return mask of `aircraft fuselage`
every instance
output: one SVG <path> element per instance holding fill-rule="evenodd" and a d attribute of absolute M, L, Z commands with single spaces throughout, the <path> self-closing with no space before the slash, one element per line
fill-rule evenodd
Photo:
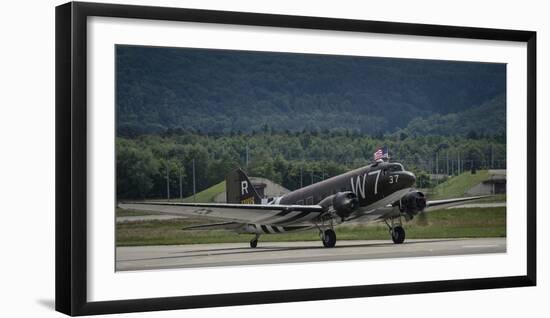
<path fill-rule="evenodd" d="M 360 207 L 369 206 L 402 190 L 411 188 L 415 181 L 415 177 L 413 173 L 404 170 L 402 165 L 398 163 L 379 162 L 344 173 L 325 180 L 299 189 L 291 192 L 279 198 L 275 203 L 282 204 L 310 205 L 317 204 L 329 196 L 337 193 L 350 191 L 356 194 L 359 201 Z"/>

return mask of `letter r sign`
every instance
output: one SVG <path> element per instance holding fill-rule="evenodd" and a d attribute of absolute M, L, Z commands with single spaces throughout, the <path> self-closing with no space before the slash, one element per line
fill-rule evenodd
<path fill-rule="evenodd" d="M 241 195 L 248 194 L 248 182 L 246 181 L 241 181 Z"/>

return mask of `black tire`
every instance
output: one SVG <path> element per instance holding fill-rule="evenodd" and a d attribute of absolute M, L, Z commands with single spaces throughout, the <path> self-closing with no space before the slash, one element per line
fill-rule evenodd
<path fill-rule="evenodd" d="M 258 240 L 254 239 L 255 240 L 251 240 L 250 243 L 250 247 L 252 248 L 256 248 L 257 246 Z"/>
<path fill-rule="evenodd" d="M 395 227 L 394 227 L 392 232 L 391 235 L 392 239 L 395 244 L 401 244 L 404 242 L 405 238 L 405 231 L 402 226 L 397 226 Z"/>
<path fill-rule="evenodd" d="M 335 246 L 336 242 L 336 235 L 334 231 L 330 229 L 329 229 L 324 232 L 323 240 L 323 245 L 326 247 L 331 248 Z"/>

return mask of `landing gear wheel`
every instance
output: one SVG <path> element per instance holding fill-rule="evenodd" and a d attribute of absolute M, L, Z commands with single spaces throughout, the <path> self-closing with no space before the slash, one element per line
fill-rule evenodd
<path fill-rule="evenodd" d="M 252 248 L 256 248 L 258 243 L 259 237 L 260 239 L 260 234 L 257 233 L 254 238 L 250 241 L 250 247 Z"/>
<path fill-rule="evenodd" d="M 396 226 L 392 229 L 391 234 L 391 236 L 394 243 L 396 244 L 400 244 L 404 242 L 405 238 L 405 230 L 400 226 Z"/>
<path fill-rule="evenodd" d="M 322 240 L 324 247 L 328 247 L 330 248 L 335 246 L 336 242 L 336 236 L 335 232 L 331 229 L 329 229 L 324 232 L 324 234 Z"/>

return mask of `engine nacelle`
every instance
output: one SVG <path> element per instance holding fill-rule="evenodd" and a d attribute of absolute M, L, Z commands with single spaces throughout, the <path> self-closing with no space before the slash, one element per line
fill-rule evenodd
<path fill-rule="evenodd" d="M 426 208 L 426 200 L 425 196 L 422 192 L 418 191 L 414 191 L 408 193 L 401 198 L 400 207 L 401 212 L 405 212 L 411 217 L 417 214 L 422 211 Z"/>
<path fill-rule="evenodd" d="M 349 191 L 345 192 L 340 192 L 335 194 L 332 199 L 332 206 L 338 216 L 344 218 L 348 216 L 359 207 L 359 201 L 357 195 L 352 192 Z"/>

